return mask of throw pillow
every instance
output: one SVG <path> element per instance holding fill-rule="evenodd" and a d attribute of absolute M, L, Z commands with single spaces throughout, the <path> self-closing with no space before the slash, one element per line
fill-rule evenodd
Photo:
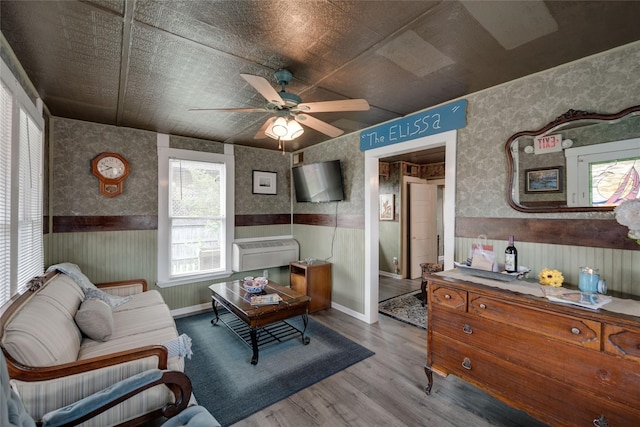
<path fill-rule="evenodd" d="M 127 302 L 133 298 L 129 296 L 124 297 L 113 295 L 96 288 L 85 289 L 85 300 L 92 299 L 98 299 L 103 301 L 108 304 L 111 309 L 113 309 Z"/>
<path fill-rule="evenodd" d="M 99 341 L 107 341 L 113 332 L 114 322 L 111 307 L 105 302 L 99 299 L 88 299 L 82 302 L 75 316 L 76 323 L 81 331 L 90 338 Z"/>

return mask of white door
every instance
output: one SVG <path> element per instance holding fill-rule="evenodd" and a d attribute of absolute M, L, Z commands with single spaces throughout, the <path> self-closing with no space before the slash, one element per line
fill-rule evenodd
<path fill-rule="evenodd" d="M 410 278 L 413 279 L 421 277 L 421 269 L 420 264 L 427 262 L 437 262 L 438 253 L 437 226 L 437 186 L 431 184 L 409 183 L 409 202 L 410 206 L 409 210 L 410 262 Z"/>

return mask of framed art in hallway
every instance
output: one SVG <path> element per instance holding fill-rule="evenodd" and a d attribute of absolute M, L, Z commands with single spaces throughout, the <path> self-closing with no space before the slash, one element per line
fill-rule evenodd
<path fill-rule="evenodd" d="M 394 198 L 394 194 L 381 194 L 379 197 L 380 201 L 379 202 L 379 220 L 391 221 L 394 220 L 395 212 Z"/>

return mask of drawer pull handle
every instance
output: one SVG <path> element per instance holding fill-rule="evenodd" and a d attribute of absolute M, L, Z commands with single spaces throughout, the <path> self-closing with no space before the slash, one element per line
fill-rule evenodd
<path fill-rule="evenodd" d="M 451 295 L 447 294 L 445 294 L 445 299 L 449 300 L 450 298 L 451 300 Z"/>
<path fill-rule="evenodd" d="M 472 334 L 473 332 L 471 326 L 467 324 L 465 324 L 463 328 L 463 332 L 467 334 Z"/>
<path fill-rule="evenodd" d="M 462 367 L 468 370 L 471 370 L 471 363 L 470 359 L 465 357 L 462 363 Z"/>
<path fill-rule="evenodd" d="M 593 425 L 597 427 L 609 427 L 609 425 L 604 416 L 600 416 L 600 418 L 596 419 L 593 420 Z"/>
<path fill-rule="evenodd" d="M 575 335 L 577 335 L 581 334 L 581 333 L 580 329 L 579 329 L 575 327 L 571 328 L 571 333 Z"/>
<path fill-rule="evenodd" d="M 487 308 L 486 304 L 482 303 L 478 306 L 482 309 L 486 309 Z"/>

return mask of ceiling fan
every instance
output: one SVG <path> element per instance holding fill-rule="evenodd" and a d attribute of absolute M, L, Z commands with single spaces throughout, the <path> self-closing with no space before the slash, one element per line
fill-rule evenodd
<path fill-rule="evenodd" d="M 274 113 L 276 117 L 271 117 L 263 124 L 254 137 L 254 139 L 262 139 L 268 136 L 272 138 L 285 141 L 294 139 L 302 134 L 303 130 L 299 123 L 331 137 L 337 137 L 345 132 L 336 127 L 307 114 L 312 113 L 352 111 L 365 111 L 370 109 L 368 102 L 364 99 L 356 99 L 301 103 L 301 99 L 298 95 L 284 91 L 292 77 L 292 73 L 286 69 L 275 70 L 274 77 L 281 88 L 280 93 L 276 91 L 266 79 L 260 76 L 245 74 L 240 74 L 242 78 L 257 90 L 267 101 L 265 106 L 261 108 L 196 109 L 190 109 L 189 111 L 249 112 Z"/>

